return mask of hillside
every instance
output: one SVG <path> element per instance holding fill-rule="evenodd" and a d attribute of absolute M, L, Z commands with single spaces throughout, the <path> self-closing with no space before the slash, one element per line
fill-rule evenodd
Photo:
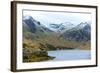
<path fill-rule="evenodd" d="M 52 26 L 48 27 L 44 26 L 42 23 L 36 20 L 30 16 L 24 16 L 23 19 L 23 50 L 24 58 L 23 56 L 24 62 L 27 62 L 27 59 L 31 58 L 30 62 L 31 61 L 39 61 L 51 59 L 55 58 L 53 57 L 48 56 L 47 51 L 50 50 L 54 50 L 69 49 L 73 49 L 77 48 L 82 49 L 90 49 L 90 38 L 91 40 L 90 35 L 90 25 L 86 23 L 81 23 L 77 26 L 75 27 L 71 26 L 70 29 L 67 30 L 67 26 L 65 27 L 65 23 L 64 24 L 64 25 L 54 26 L 57 24 L 49 24 Z M 61 27 L 62 29 L 64 26 L 65 28 L 63 29 L 61 31 Z M 60 30 L 60 32 L 56 32 L 58 31 Z M 40 57 L 40 58 L 36 58 L 38 57 L 40 56 Z M 51 27 L 54 29 L 49 28 Z M 40 54 L 41 55 L 43 56 L 41 57 Z M 32 59 L 35 58 L 34 60 Z M 68 22 L 67 24 L 69 24 Z M 82 25 L 84 24 L 84 26 Z M 58 28 L 60 29 L 57 29 Z"/>

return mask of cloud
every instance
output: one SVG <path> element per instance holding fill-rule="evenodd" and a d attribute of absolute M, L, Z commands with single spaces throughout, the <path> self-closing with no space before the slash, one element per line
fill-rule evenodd
<path fill-rule="evenodd" d="M 26 16 L 27 15 L 31 16 L 38 21 L 39 21 L 43 24 L 47 26 L 48 24 L 53 23 L 60 24 L 58 23 L 70 22 L 74 24 L 75 25 L 79 24 L 79 23 L 87 21 L 91 21 L 91 14 L 81 13 L 74 13 L 60 12 L 54 12 L 40 11 L 23 11 L 23 15 Z"/>

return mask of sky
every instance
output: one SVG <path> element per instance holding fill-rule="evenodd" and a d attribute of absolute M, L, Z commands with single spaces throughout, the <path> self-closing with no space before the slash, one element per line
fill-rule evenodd
<path fill-rule="evenodd" d="M 46 26 L 48 26 L 50 24 L 54 23 L 55 24 L 59 24 L 67 22 L 69 22 L 75 25 L 77 25 L 82 22 L 88 22 L 86 21 L 91 22 L 91 13 L 80 13 L 74 12 L 76 13 L 72 12 L 56 12 L 48 11 L 50 12 L 46 11 L 34 11 L 30 10 L 32 11 L 26 10 L 23 11 L 23 16 L 28 16 L 26 15 L 31 16 L 36 20 L 39 21 Z"/>

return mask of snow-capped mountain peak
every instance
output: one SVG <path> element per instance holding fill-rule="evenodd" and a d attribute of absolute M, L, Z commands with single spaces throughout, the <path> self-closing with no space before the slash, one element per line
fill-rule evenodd
<path fill-rule="evenodd" d="M 64 33 L 63 32 L 70 29 L 74 27 L 74 25 L 72 23 L 68 22 L 63 22 L 65 23 L 55 24 L 49 24 L 48 28 L 53 31 L 56 32 Z"/>
<path fill-rule="evenodd" d="M 86 22 L 81 22 L 78 26 L 77 24 L 77 29 L 81 29 L 88 25 L 89 27 L 90 25 L 90 23 Z"/>
<path fill-rule="evenodd" d="M 23 20 L 26 20 L 33 19 L 31 16 L 27 15 L 25 16 L 23 16 Z"/>

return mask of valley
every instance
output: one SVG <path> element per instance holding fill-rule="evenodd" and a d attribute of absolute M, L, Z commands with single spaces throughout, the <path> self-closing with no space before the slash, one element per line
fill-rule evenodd
<path fill-rule="evenodd" d="M 47 27 L 41 23 L 42 22 L 36 20 L 30 16 L 24 16 L 23 19 L 23 62 L 36 62 L 48 60 L 51 60 L 55 58 L 54 56 L 49 56 L 47 51 L 62 50 L 73 50 L 77 48 L 77 49 L 84 50 L 90 50 L 91 46 L 90 43 L 91 45 L 90 39 L 91 41 L 91 35 L 90 37 L 91 33 L 90 35 L 91 32 L 90 25 L 86 22 L 79 23 L 79 25 L 73 27 L 73 24 L 69 23 L 66 23 L 70 25 L 71 24 L 70 28 L 67 29 L 67 26 L 64 26 L 65 24 L 64 22 L 64 25 L 62 24 L 61 23 L 58 27 L 58 24 L 50 24 L 49 27 Z"/>

